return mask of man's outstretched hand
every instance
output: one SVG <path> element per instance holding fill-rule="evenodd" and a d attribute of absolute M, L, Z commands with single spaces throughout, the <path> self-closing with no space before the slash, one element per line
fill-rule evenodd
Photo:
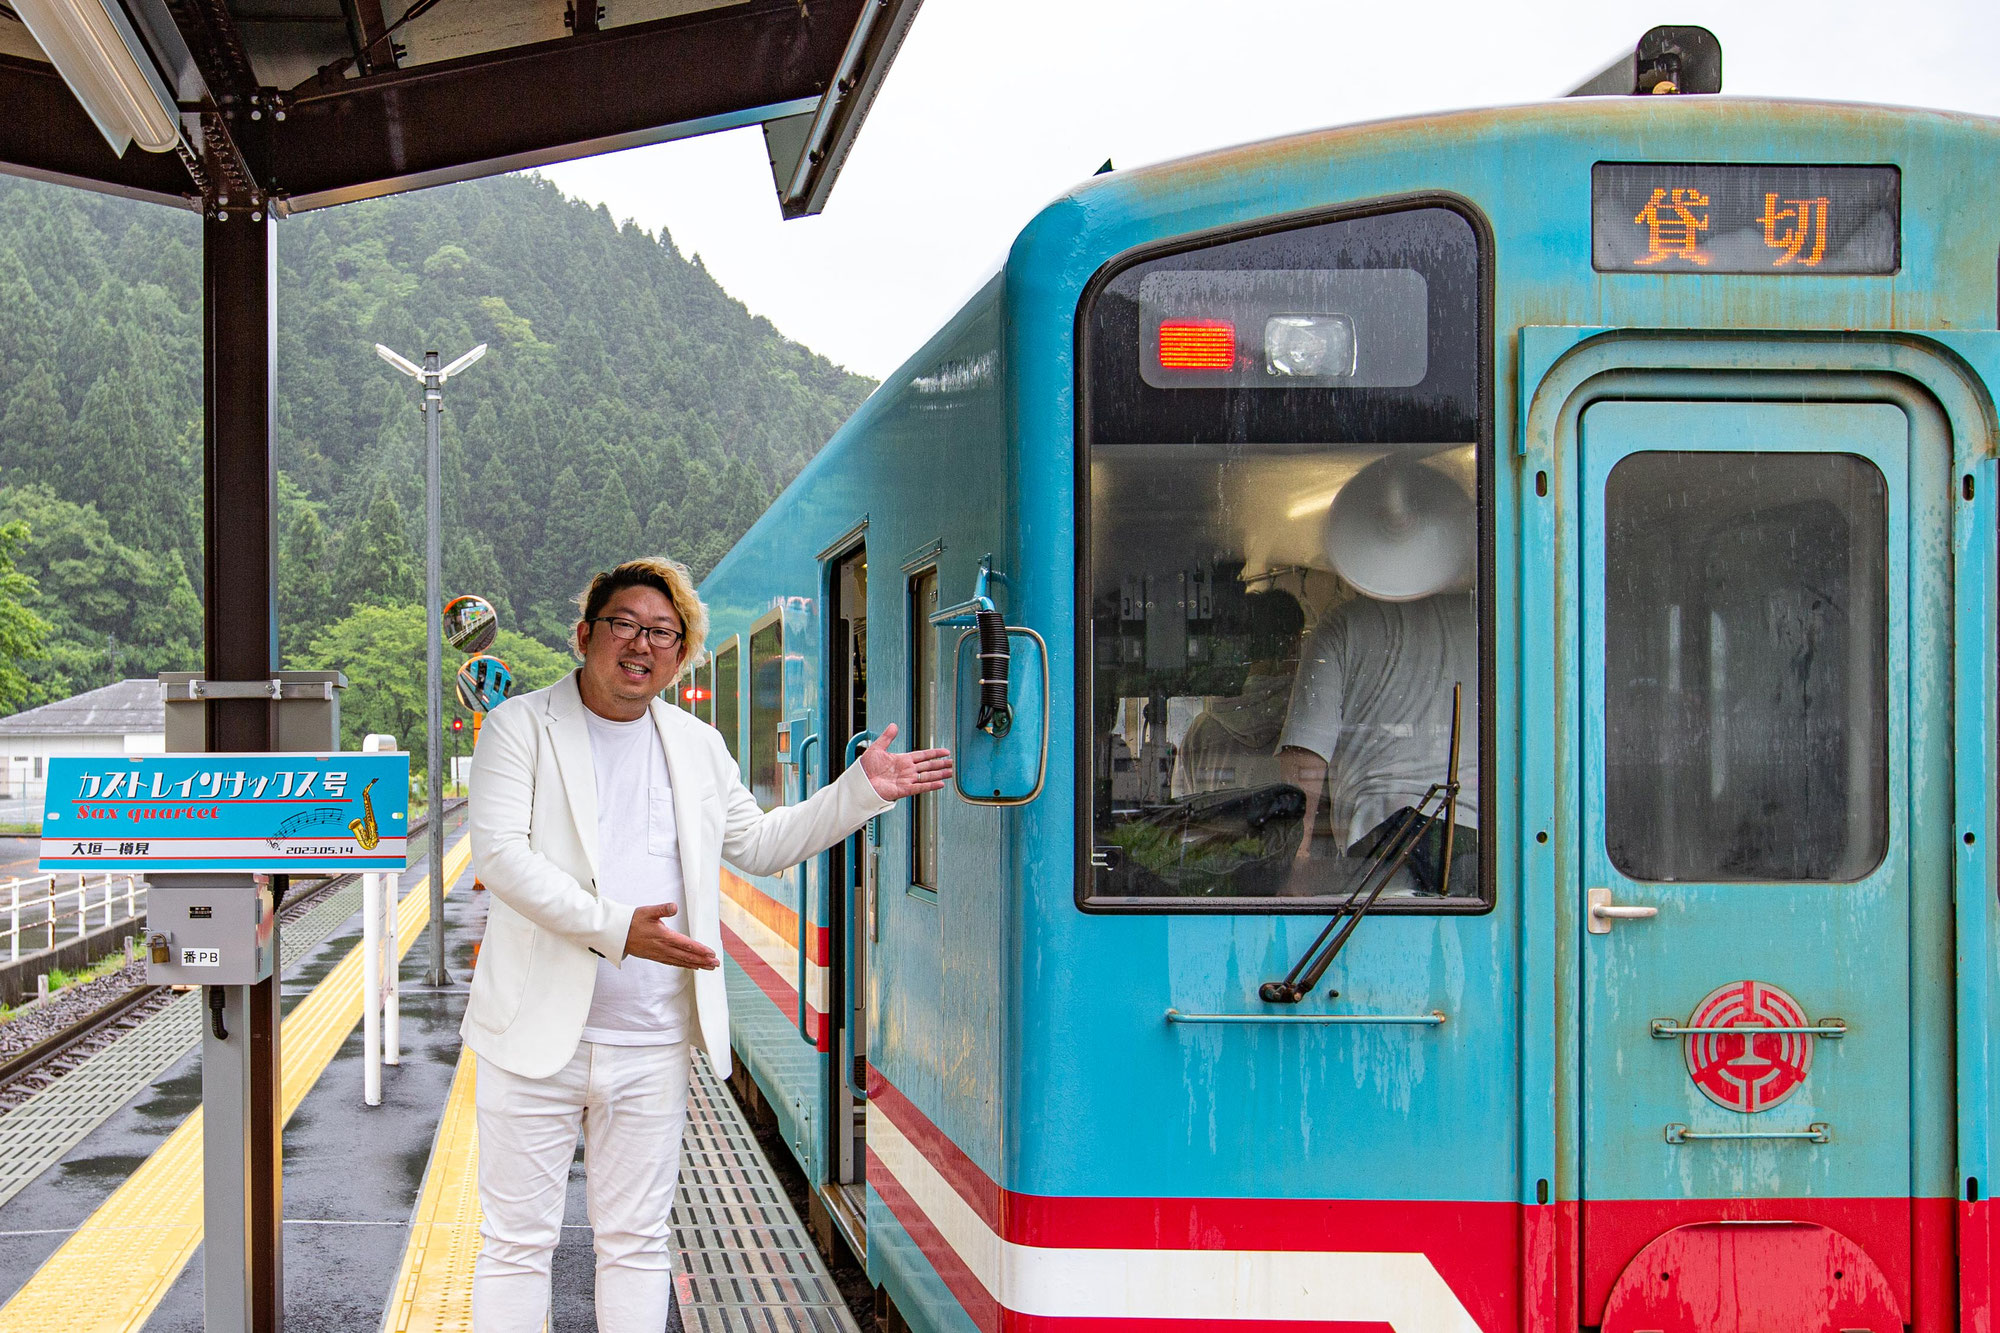
<path fill-rule="evenodd" d="M 952 778 L 953 767 L 950 751 L 938 749 L 892 753 L 888 747 L 899 731 L 892 722 L 860 755 L 860 764 L 879 796 L 889 801 L 940 789 Z"/>
<path fill-rule="evenodd" d="M 715 969 L 720 963 L 714 951 L 692 938 L 668 928 L 663 921 L 679 910 L 673 903 L 639 907 L 635 910 L 628 931 L 625 954 L 671 965 L 703 970 Z"/>

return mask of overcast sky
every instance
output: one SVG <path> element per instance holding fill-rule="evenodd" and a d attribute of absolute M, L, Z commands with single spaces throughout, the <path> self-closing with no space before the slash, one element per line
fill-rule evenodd
<path fill-rule="evenodd" d="M 951 315 L 1002 259 L 1012 238 L 1043 204 L 1111 158 L 1120 169 L 1321 126 L 1436 110 L 1537 100 L 1575 85 L 1657 22 L 1703 23 L 1722 41 L 1726 93 L 1897 103 L 2000 115 L 2000 4 L 1992 0 L 1830 0 L 1809 4 L 1640 4 L 1617 0 L 1472 5 L 1464 0 L 1399 0 L 1373 4 L 1319 0 L 926 0 L 821 217 L 781 222 L 760 132 L 755 128 L 560 165 L 544 172 L 565 190 L 653 230 L 665 227 L 684 253 L 698 253 L 725 288 L 789 335 L 854 370 L 884 377 Z"/>

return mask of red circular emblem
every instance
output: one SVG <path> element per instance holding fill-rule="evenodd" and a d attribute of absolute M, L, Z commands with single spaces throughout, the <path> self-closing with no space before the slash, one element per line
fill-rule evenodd
<path fill-rule="evenodd" d="M 1804 1010 L 1793 997 L 1777 987 L 1752 979 L 1720 986 L 1701 1001 L 1687 1023 L 1687 1027 L 1744 1029 L 1744 1033 L 1700 1033 L 1685 1039 L 1685 1059 L 1692 1080 L 1710 1100 L 1732 1111 L 1762 1112 L 1784 1101 L 1803 1084 L 1811 1068 L 1814 1037 L 1799 1033 L 1754 1034 L 1757 1028 L 1809 1026 Z"/>

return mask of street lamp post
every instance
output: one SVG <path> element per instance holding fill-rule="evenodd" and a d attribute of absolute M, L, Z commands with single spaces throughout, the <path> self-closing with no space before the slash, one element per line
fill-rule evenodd
<path fill-rule="evenodd" d="M 423 386 L 422 410 L 426 431 L 425 486 L 426 535 L 425 552 L 426 676 L 426 753 L 428 818 L 431 964 L 426 983 L 436 987 L 449 984 L 451 979 L 445 965 L 443 900 L 444 890 L 445 820 L 442 776 L 441 587 L 441 446 L 442 390 L 446 381 L 479 360 L 488 350 L 483 343 L 441 369 L 439 352 L 426 352 L 421 367 L 380 344 L 374 346 L 378 356 L 393 367 L 415 379 Z"/>

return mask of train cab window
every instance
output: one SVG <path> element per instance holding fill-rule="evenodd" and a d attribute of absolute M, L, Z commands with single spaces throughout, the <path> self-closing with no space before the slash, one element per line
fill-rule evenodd
<path fill-rule="evenodd" d="M 917 572 L 909 578 L 910 668 L 910 749 L 934 748 L 942 744 L 938 734 L 939 630 L 930 623 L 930 616 L 940 610 L 938 572 L 934 566 Z M 939 814 L 943 792 L 930 792 L 911 798 L 911 882 L 934 891 L 938 886 L 939 844 Z"/>
<path fill-rule="evenodd" d="M 740 698 L 739 655 L 738 640 L 733 637 L 716 652 L 713 659 L 714 680 L 713 723 L 721 733 L 732 758 L 741 763 L 739 702 Z"/>
<path fill-rule="evenodd" d="M 749 770 L 751 791 L 758 804 L 767 809 L 784 803 L 779 771 L 779 732 L 783 718 L 784 653 L 781 617 L 775 611 L 764 624 L 753 628 L 749 641 L 750 693 Z"/>
<path fill-rule="evenodd" d="M 1080 739 L 1083 905 L 1096 910 L 1325 910 L 1374 874 L 1390 877 L 1378 911 L 1480 911 L 1491 901 L 1480 846 L 1486 500 L 1482 241 L 1477 224 L 1456 206 L 1423 204 L 1156 251 L 1115 263 L 1093 283 L 1080 312 L 1079 599 L 1087 689 Z"/>
<path fill-rule="evenodd" d="M 1879 469 L 1855 455 L 1661 451 L 1632 454 L 1612 468 L 1605 491 L 1605 585 L 1606 835 L 1611 862 L 1630 877 L 1649 881 L 1852 881 L 1875 869 L 1887 847 L 1887 491 Z"/>

